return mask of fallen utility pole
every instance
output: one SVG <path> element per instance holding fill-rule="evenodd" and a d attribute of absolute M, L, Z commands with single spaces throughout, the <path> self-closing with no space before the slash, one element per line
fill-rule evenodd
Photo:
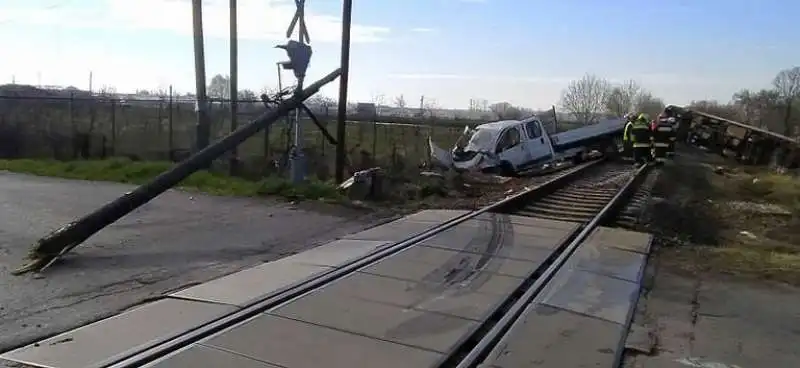
<path fill-rule="evenodd" d="M 38 240 L 29 254 L 29 262 L 13 272 L 17 275 L 33 271 L 41 271 L 50 266 L 62 256 L 99 231 L 176 185 L 195 172 L 208 166 L 213 161 L 298 107 L 308 98 L 318 92 L 320 88 L 336 79 L 341 73 L 341 69 L 337 69 L 300 91 L 251 122 L 241 127 L 224 138 L 198 152 L 147 183 L 142 185 L 83 217 L 62 227 Z"/>

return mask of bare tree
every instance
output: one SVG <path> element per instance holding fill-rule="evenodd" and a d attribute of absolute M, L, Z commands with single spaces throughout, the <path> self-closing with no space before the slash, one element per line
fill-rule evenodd
<path fill-rule="evenodd" d="M 260 94 L 258 95 L 262 95 L 266 94 L 266 95 L 271 97 L 276 95 L 280 92 L 277 88 L 265 86 L 260 89 Z"/>
<path fill-rule="evenodd" d="M 225 99 L 230 98 L 230 80 L 228 76 L 224 76 L 219 73 L 212 78 L 207 90 L 208 97 L 215 99 Z"/>
<path fill-rule="evenodd" d="M 407 105 L 406 100 L 405 100 L 403 95 L 401 95 L 394 98 L 394 105 L 399 108 L 404 109 Z"/>
<path fill-rule="evenodd" d="M 326 116 L 330 115 L 332 107 L 336 106 L 336 100 L 330 97 L 319 94 L 313 96 L 308 99 L 306 104 L 311 107 L 312 106 L 322 113 Z"/>
<path fill-rule="evenodd" d="M 499 102 L 489 106 L 490 111 L 491 111 L 497 115 L 498 119 L 503 120 L 507 120 L 518 119 L 522 118 L 522 111 L 518 108 L 507 102 Z"/>
<path fill-rule="evenodd" d="M 371 100 L 374 105 L 375 105 L 376 113 L 377 115 L 381 115 L 381 107 L 385 102 L 385 95 L 383 94 L 373 94 Z"/>
<path fill-rule="evenodd" d="M 757 92 L 755 92 L 745 89 L 734 94 L 733 99 L 733 105 L 738 109 L 739 117 L 743 122 L 763 128 L 772 130 L 776 129 L 775 122 L 783 118 L 781 116 L 776 116 L 784 113 L 777 90 L 769 90 L 763 89 Z"/>
<path fill-rule="evenodd" d="M 406 111 L 407 103 L 403 95 L 401 95 L 394 98 L 394 104 L 400 111 L 401 115 L 405 116 L 406 115 Z"/>
<path fill-rule="evenodd" d="M 800 98 L 800 67 L 793 67 L 793 68 L 782 70 L 776 76 L 773 81 L 773 85 L 777 94 L 784 106 L 785 110 L 783 121 L 783 134 L 788 136 L 792 134 L 793 130 L 793 127 L 791 123 L 792 115 L 792 111 L 795 105 L 796 99 Z"/>
<path fill-rule="evenodd" d="M 697 101 L 692 101 L 689 105 L 691 109 L 699 111 L 718 116 L 723 118 L 730 119 L 737 119 L 737 109 L 731 105 L 725 104 L 721 104 L 717 101 L 713 100 L 699 100 Z"/>
<path fill-rule="evenodd" d="M 251 102 L 256 100 L 256 95 L 254 91 L 247 89 L 243 89 L 238 92 L 238 96 L 239 100 L 246 102 Z"/>
<path fill-rule="evenodd" d="M 99 89 L 99 94 L 102 96 L 112 96 L 117 94 L 117 91 L 115 87 L 106 85 L 104 85 Z"/>
<path fill-rule="evenodd" d="M 663 111 L 665 107 L 665 103 L 659 98 L 654 97 L 650 92 L 643 92 L 636 96 L 635 103 L 635 107 L 636 111 L 650 115 L 652 118 L 659 114 Z"/>
<path fill-rule="evenodd" d="M 587 74 L 580 79 L 570 82 L 566 90 L 562 91 L 561 102 L 562 108 L 572 115 L 578 120 L 587 124 L 595 122 L 599 119 L 604 109 L 610 89 L 608 81 L 591 74 Z"/>
<path fill-rule="evenodd" d="M 424 100 L 423 109 L 423 117 L 432 117 L 435 115 L 435 111 L 440 108 L 436 100 L 428 98 Z"/>
<path fill-rule="evenodd" d="M 622 116 L 631 111 L 635 106 L 636 100 L 643 91 L 636 81 L 632 80 L 629 80 L 618 85 L 613 86 L 609 91 L 606 97 L 605 106 L 609 112 L 616 116 Z"/>

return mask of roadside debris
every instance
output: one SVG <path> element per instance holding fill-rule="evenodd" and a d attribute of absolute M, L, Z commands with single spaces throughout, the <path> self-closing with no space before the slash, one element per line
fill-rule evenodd
<path fill-rule="evenodd" d="M 409 202 L 450 207 L 478 206 L 492 201 L 501 199 L 522 189 L 530 184 L 531 178 L 515 178 L 486 173 L 476 170 L 460 171 L 438 167 L 419 172 L 417 178 L 401 177 L 395 177 L 387 173 L 380 167 L 375 167 L 357 172 L 338 187 L 352 202 L 369 202 L 386 201 L 396 204 Z"/>
<path fill-rule="evenodd" d="M 376 167 L 356 172 L 353 176 L 342 183 L 339 187 L 339 189 L 347 192 L 348 197 L 352 200 L 380 200 L 385 197 L 384 186 L 384 179 L 385 177 L 383 169 L 379 167 Z"/>
<path fill-rule="evenodd" d="M 740 231 L 740 233 L 739 234 L 746 237 L 750 239 L 755 239 L 758 237 L 752 233 L 748 231 Z"/>
<path fill-rule="evenodd" d="M 732 201 L 727 204 L 732 210 L 746 212 L 763 215 L 784 216 L 791 216 L 792 212 L 781 205 L 769 203 L 761 203 L 738 201 Z"/>

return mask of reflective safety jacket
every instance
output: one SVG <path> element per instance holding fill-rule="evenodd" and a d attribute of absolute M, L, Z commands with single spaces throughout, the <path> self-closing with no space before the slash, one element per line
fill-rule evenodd
<path fill-rule="evenodd" d="M 652 132 L 647 122 L 639 120 L 633 123 L 631 130 L 632 139 L 634 148 L 648 148 L 651 146 L 651 142 Z"/>
<path fill-rule="evenodd" d="M 631 133 L 634 123 L 630 121 L 626 123 L 624 130 L 623 137 L 623 142 L 627 142 L 632 140 Z"/>

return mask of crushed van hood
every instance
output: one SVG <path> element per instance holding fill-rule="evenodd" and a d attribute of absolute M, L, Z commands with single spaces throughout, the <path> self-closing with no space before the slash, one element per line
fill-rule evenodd
<path fill-rule="evenodd" d="M 430 148 L 431 160 L 435 163 L 442 166 L 462 171 L 483 170 L 495 167 L 500 163 L 496 155 L 487 150 L 471 151 L 457 151 L 457 147 L 450 151 L 444 149 L 435 144 L 430 136 L 428 139 Z M 473 147 L 480 150 L 483 147 Z"/>

